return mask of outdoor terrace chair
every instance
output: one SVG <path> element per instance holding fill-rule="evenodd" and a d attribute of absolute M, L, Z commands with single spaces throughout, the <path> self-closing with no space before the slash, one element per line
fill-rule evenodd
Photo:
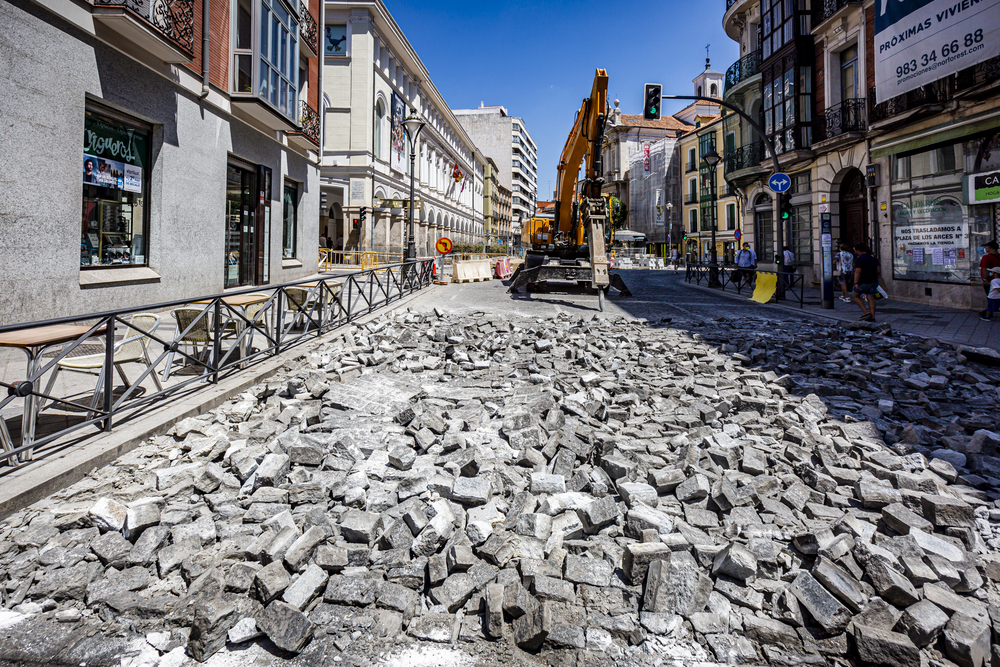
<path fill-rule="evenodd" d="M 213 339 L 212 314 L 206 307 L 181 307 L 171 312 L 177 324 L 177 335 L 176 342 L 180 345 L 186 345 L 190 350 L 190 356 L 208 361 L 214 341 Z M 223 326 L 221 338 L 231 338 L 235 336 L 236 327 L 234 322 L 228 321 Z M 168 379 L 173 364 L 174 352 L 170 352 L 166 361 L 166 366 L 163 371 L 163 382 Z"/>

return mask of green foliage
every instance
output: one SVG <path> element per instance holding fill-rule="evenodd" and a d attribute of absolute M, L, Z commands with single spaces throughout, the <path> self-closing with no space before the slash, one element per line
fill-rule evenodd
<path fill-rule="evenodd" d="M 628 210 L 626 205 L 618 197 L 610 196 L 612 224 L 615 229 L 622 229 L 626 228 Z"/>
<path fill-rule="evenodd" d="M 497 245 L 486 247 L 482 244 L 454 244 L 452 254 L 466 254 L 481 253 L 502 254 L 506 254 L 508 250 L 506 246 Z"/>

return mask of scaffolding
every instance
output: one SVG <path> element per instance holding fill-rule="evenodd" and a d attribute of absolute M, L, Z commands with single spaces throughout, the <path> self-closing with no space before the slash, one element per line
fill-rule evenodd
<path fill-rule="evenodd" d="M 664 246 L 679 243 L 679 221 L 681 213 L 680 202 L 680 148 L 678 139 L 670 137 L 653 142 L 640 142 L 640 149 L 629 158 L 629 179 L 628 226 L 631 230 L 644 233 L 650 246 Z M 655 248 L 657 255 L 661 248 Z"/>

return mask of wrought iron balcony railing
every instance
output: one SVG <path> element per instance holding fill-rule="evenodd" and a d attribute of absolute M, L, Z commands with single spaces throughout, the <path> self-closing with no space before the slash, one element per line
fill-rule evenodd
<path fill-rule="evenodd" d="M 300 5 L 300 38 L 309 46 L 313 53 L 320 54 L 319 45 L 319 33 L 317 23 L 311 14 L 308 6 L 304 1 Z"/>
<path fill-rule="evenodd" d="M 685 204 L 695 204 L 699 203 L 699 197 L 697 194 L 687 193 L 685 200 Z"/>
<path fill-rule="evenodd" d="M 814 0 L 813 5 L 813 20 L 812 24 L 814 27 L 833 16 L 837 12 L 846 6 L 851 5 L 861 6 L 863 4 L 861 0 Z"/>
<path fill-rule="evenodd" d="M 850 132 L 863 132 L 867 130 L 866 107 L 866 98 L 858 98 L 843 101 L 839 104 L 824 111 L 813 122 L 813 141 L 817 142 L 832 138 Z"/>
<path fill-rule="evenodd" d="M 94 7 L 118 7 L 123 8 L 144 22 L 189 56 L 193 57 L 194 39 L 194 0 L 95 0 Z"/>
<path fill-rule="evenodd" d="M 731 65 L 726 74 L 725 80 L 724 93 L 729 91 L 733 87 L 745 80 L 760 73 L 760 67 L 762 59 L 762 53 L 760 49 L 750 53 L 745 56 Z"/>
<path fill-rule="evenodd" d="M 741 0 L 726 0 L 726 7 L 727 11 L 735 4 Z"/>
<path fill-rule="evenodd" d="M 317 111 L 311 108 L 305 100 L 300 100 L 301 113 L 300 124 L 303 134 L 318 146 L 320 145 L 320 117 Z"/>
<path fill-rule="evenodd" d="M 875 104 L 876 96 L 876 88 L 872 87 L 869 92 L 869 122 L 873 124 L 887 119 L 910 110 L 916 109 L 924 105 L 942 102 L 952 97 L 948 91 L 949 79 L 942 79 L 933 83 L 897 96 L 879 104 Z"/>
<path fill-rule="evenodd" d="M 956 74 L 955 87 L 956 93 L 965 91 L 978 86 L 984 84 L 997 80 L 1000 76 L 1000 56 L 986 60 L 971 67 L 965 69 Z"/>
<path fill-rule="evenodd" d="M 733 150 L 726 152 L 725 159 L 725 171 L 727 174 L 749 168 L 758 166 L 765 156 L 765 152 L 763 142 L 757 141 L 742 146 Z"/>

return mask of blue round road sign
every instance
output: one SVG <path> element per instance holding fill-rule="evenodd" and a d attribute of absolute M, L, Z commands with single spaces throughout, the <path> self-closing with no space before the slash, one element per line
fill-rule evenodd
<path fill-rule="evenodd" d="M 768 186 L 774 193 L 783 193 L 790 189 L 791 185 L 791 180 L 787 174 L 779 172 L 771 175 L 768 181 Z"/>
<path fill-rule="evenodd" d="M 737 242 L 741 240 L 742 235 L 740 230 L 735 230 L 734 235 L 735 239 Z"/>

